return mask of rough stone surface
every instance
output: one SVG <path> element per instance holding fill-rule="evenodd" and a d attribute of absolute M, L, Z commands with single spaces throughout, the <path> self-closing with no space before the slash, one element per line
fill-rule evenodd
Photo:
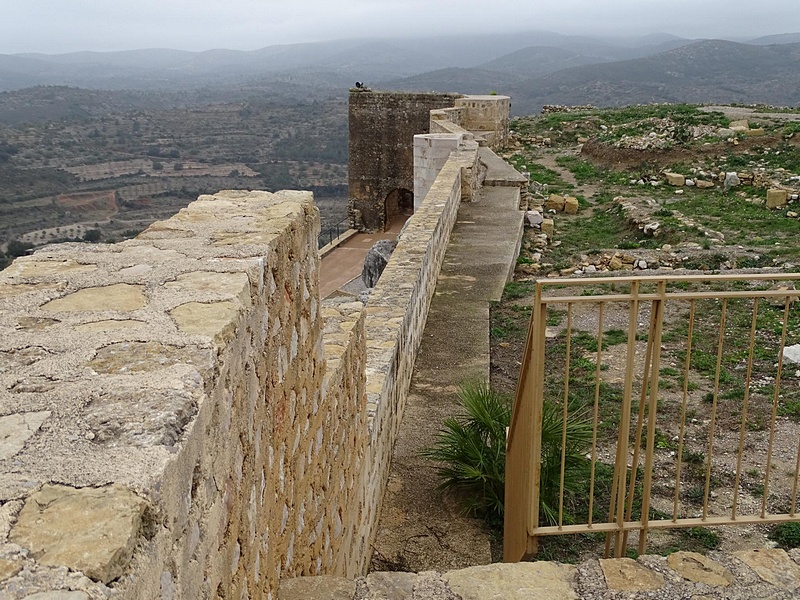
<path fill-rule="evenodd" d="M 761 579 L 781 589 L 791 592 L 797 592 L 800 588 L 800 566 L 792 560 L 784 550 L 778 549 L 760 549 L 734 552 L 733 555 L 753 569 Z"/>
<path fill-rule="evenodd" d="M 0 582 L 8 579 L 14 576 L 22 569 L 23 565 L 22 561 L 14 560 L 0 559 Z"/>
<path fill-rule="evenodd" d="M 777 189 L 770 189 L 767 191 L 766 202 L 766 207 L 770 209 L 777 208 L 784 206 L 788 203 L 789 196 L 787 190 Z"/>
<path fill-rule="evenodd" d="M 727 568 L 705 556 L 695 552 L 676 552 L 667 556 L 667 565 L 683 577 L 697 583 L 702 583 L 714 586 L 729 586 L 733 579 L 733 575 Z"/>
<path fill-rule="evenodd" d="M 303 577 L 292 579 L 281 579 L 278 594 L 278 600 L 352 600 L 356 590 L 355 581 L 339 577 L 327 576 L 317 576 L 315 577 Z"/>
<path fill-rule="evenodd" d="M 397 600 L 411 600 L 417 575 L 413 573 L 399 572 L 374 572 L 365 577 L 369 592 L 368 598 L 372 600 L 386 599 Z"/>
<path fill-rule="evenodd" d="M 54 312 L 101 311 L 116 311 L 129 312 L 145 307 L 145 299 L 142 287 L 128 284 L 116 284 L 102 287 L 87 288 L 48 303 L 43 306 L 42 310 Z"/>
<path fill-rule="evenodd" d="M 630 558 L 616 558 L 612 559 L 600 559 L 599 561 L 608 589 L 622 591 L 641 591 L 656 590 L 662 587 L 664 583 L 664 576 L 648 569 Z"/>
<path fill-rule="evenodd" d="M 541 600 L 569 600 L 577 598 L 572 586 L 575 571 L 573 566 L 544 562 L 535 562 L 513 565 L 498 563 L 470 568 L 444 574 L 443 579 L 448 582 L 453 591 L 466 600 L 520 600 L 534 598 Z"/>
<path fill-rule="evenodd" d="M 554 227 L 554 223 L 553 219 L 546 218 L 542 221 L 541 225 L 541 229 L 544 234 L 546 234 L 549 239 L 553 238 L 555 230 Z"/>
<path fill-rule="evenodd" d="M 526 211 L 525 217 L 525 221 L 527 226 L 532 227 L 537 227 L 541 225 L 543 220 L 542 214 L 537 210 Z"/>
<path fill-rule="evenodd" d="M 723 184 L 725 190 L 741 185 L 741 180 L 736 172 L 730 172 L 725 174 Z"/>
<path fill-rule="evenodd" d="M 545 210 L 555 210 L 556 212 L 560 212 L 564 211 L 566 201 L 565 197 L 557 194 L 550 194 L 546 201 L 544 206 Z"/>
<path fill-rule="evenodd" d="M 57 591 L 43 592 L 38 592 L 27 596 L 22 600 L 90 600 L 90 596 L 85 592 L 81 591 L 77 591 L 55 590 Z"/>
<path fill-rule="evenodd" d="M 669 172 L 665 172 L 664 176 L 666 179 L 668 184 L 672 186 L 684 186 L 686 182 L 686 179 L 684 175 L 677 173 Z"/>
<path fill-rule="evenodd" d="M 41 564 L 53 566 L 64 566 L 81 571 L 93 579 L 108 583 L 121 575 L 130 560 L 141 531 L 143 515 L 147 506 L 146 501 L 119 485 L 97 488 L 76 489 L 59 485 L 47 485 L 27 500 L 10 535 L 11 540 L 28 549 Z"/>
<path fill-rule="evenodd" d="M 796 344 L 792 346 L 788 346 L 784 348 L 783 358 L 784 364 L 800 364 L 800 344 Z"/>
<path fill-rule="evenodd" d="M 363 282 L 366 287 L 371 288 L 376 285 L 387 264 L 393 252 L 397 245 L 397 241 L 385 240 L 378 240 L 369 251 L 365 259 L 361 277 Z"/>
<path fill-rule="evenodd" d="M 577 214 L 579 209 L 579 202 L 577 198 L 570 196 L 565 198 L 564 213 L 571 215 Z"/>
<path fill-rule="evenodd" d="M 18 413 L 0 417 L 0 460 L 11 458 L 23 448 L 27 440 L 34 434 L 50 415 L 49 411 Z"/>

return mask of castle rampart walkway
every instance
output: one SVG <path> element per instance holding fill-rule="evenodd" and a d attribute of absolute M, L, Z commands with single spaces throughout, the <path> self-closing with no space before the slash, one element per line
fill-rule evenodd
<path fill-rule="evenodd" d="M 460 507 L 452 500 L 442 499 L 433 465 L 419 456 L 420 450 L 433 444 L 443 419 L 457 413 L 456 390 L 466 380 L 487 380 L 489 375 L 489 303 L 499 299 L 513 269 L 521 241 L 523 213 L 518 210 L 520 175 L 485 147 L 480 149 L 480 159 L 489 169 L 478 201 L 461 203 L 438 282 L 415 366 L 405 412 L 395 446 L 373 560 L 373 568 L 403 567 L 416 571 L 452 569 L 487 563 L 491 560 L 488 532 L 480 521 L 460 516 Z"/>

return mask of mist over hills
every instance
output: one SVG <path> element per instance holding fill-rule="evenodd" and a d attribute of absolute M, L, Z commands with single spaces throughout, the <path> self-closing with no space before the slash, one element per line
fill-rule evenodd
<path fill-rule="evenodd" d="M 62 90 L 45 112 L 50 115 L 87 116 L 116 104 L 119 110 L 246 100 L 254 97 L 279 102 L 300 98 L 305 101 L 341 95 L 358 79 L 377 89 L 479 93 L 494 91 L 513 95 L 515 114 L 535 112 L 545 103 L 615 105 L 643 102 L 729 102 L 795 104 L 800 101 L 800 33 L 772 35 L 743 42 L 687 39 L 668 34 L 653 34 L 636 37 L 597 38 L 538 31 L 520 34 L 389 39 L 357 39 L 270 46 L 255 51 L 217 50 L 194 52 L 164 49 L 151 49 L 117 52 L 77 52 L 57 55 L 35 54 L 0 55 L 0 93 L 0 122 L 15 123 L 31 118 L 33 106 L 46 105 L 45 90 L 17 92 L 35 86 L 56 86 L 109 91 L 104 95 Z"/>

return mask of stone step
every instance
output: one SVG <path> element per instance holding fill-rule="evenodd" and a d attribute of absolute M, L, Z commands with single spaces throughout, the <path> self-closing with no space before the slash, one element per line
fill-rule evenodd
<path fill-rule="evenodd" d="M 496 563 L 441 573 L 434 571 L 418 573 L 376 572 L 354 580 L 329 576 L 305 577 L 281 580 L 278 600 L 576 600 L 583 599 L 602 600 L 658 598 L 666 600 L 679 599 L 705 600 L 716 599 L 765 599 L 780 600 L 800 597 L 800 550 L 765 549 L 729 553 L 712 552 L 708 556 L 692 552 L 677 552 L 667 556 L 644 555 L 635 560 L 629 558 L 590 560 L 576 566 L 544 561 L 512 564 Z"/>

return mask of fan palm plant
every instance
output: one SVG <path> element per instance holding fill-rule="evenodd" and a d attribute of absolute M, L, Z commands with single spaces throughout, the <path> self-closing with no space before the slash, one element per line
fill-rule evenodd
<path fill-rule="evenodd" d="M 423 452 L 424 456 L 439 463 L 438 473 L 442 481 L 441 487 L 461 492 L 466 512 L 490 518 L 503 517 L 504 508 L 506 429 L 510 423 L 511 401 L 508 396 L 495 392 L 487 382 L 462 384 L 457 395 L 464 411 L 462 415 L 446 419 L 434 445 Z M 561 468 L 561 449 L 563 418 L 562 408 L 550 402 L 545 402 L 543 410 L 540 512 L 544 520 L 553 523 L 557 517 Z M 586 464 L 585 454 L 591 442 L 592 429 L 584 411 L 570 411 L 567 422 L 564 487 L 566 497 L 579 488 Z"/>

